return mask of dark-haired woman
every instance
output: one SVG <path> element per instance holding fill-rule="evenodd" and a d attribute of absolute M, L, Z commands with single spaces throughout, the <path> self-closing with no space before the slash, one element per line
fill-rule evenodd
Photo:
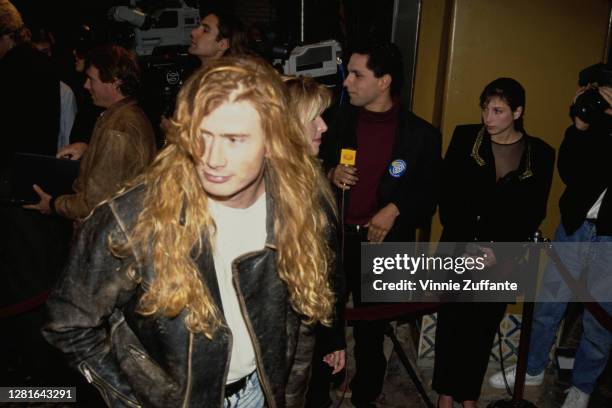
<path fill-rule="evenodd" d="M 452 242 L 523 242 L 535 232 L 545 216 L 555 157 L 554 150 L 543 141 L 526 133 L 522 121 L 525 105 L 525 90 L 515 79 L 499 78 L 487 85 L 480 96 L 482 124 L 458 126 L 455 130 L 444 160 L 440 214 L 443 230 L 441 241 Z M 454 399 L 467 408 L 476 406 L 496 331 L 505 311 L 506 303 L 490 303 L 485 306 L 477 303 L 457 303 L 444 305 L 438 314 L 433 387 L 439 394 L 438 407 L 452 407 Z M 487 266 L 494 267 L 495 261 L 491 261 Z"/>

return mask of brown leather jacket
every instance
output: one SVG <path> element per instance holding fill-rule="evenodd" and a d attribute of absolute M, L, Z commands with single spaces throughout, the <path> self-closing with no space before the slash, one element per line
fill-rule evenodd
<path fill-rule="evenodd" d="M 65 217 L 76 220 L 85 218 L 97 204 L 108 198 L 120 189 L 125 182 L 138 175 L 152 160 L 156 151 L 154 132 L 150 122 L 135 100 L 131 98 L 126 98 L 113 105 L 103 112 L 97 120 L 90 142 L 80 165 L 79 175 L 73 184 L 74 194 L 58 196 L 55 202 L 55 206 L 57 213 Z"/>

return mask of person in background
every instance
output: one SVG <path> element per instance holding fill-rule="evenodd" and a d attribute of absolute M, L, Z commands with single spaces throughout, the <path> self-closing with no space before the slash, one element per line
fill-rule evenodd
<path fill-rule="evenodd" d="M 44 214 L 56 213 L 71 220 L 81 220 L 88 216 L 95 206 L 115 193 L 128 181 L 141 173 L 152 160 L 156 150 L 153 129 L 148 119 L 132 97 L 138 89 L 140 72 L 136 57 L 130 52 L 120 46 L 109 45 L 96 48 L 89 56 L 86 70 L 87 80 L 84 87 L 90 92 L 94 104 L 105 109 L 96 122 L 91 141 L 80 165 L 79 174 L 73 186 L 74 194 L 52 197 L 35 184 L 34 189 L 40 198 L 39 203 L 23 206 L 28 209 L 37 210 Z"/>
<path fill-rule="evenodd" d="M 337 270 L 332 277 L 332 283 L 337 301 L 336 306 L 334 324 L 331 329 L 321 324 L 316 327 L 316 333 L 315 350 L 313 356 L 311 377 L 305 406 L 315 408 L 329 406 L 332 402 L 329 395 L 329 388 L 332 376 L 344 370 L 346 359 L 346 347 L 343 312 L 346 299 L 344 278 L 339 263 Z M 294 116 L 300 119 L 303 129 L 303 134 L 306 138 L 305 142 L 309 144 L 312 156 L 318 154 L 323 135 L 327 130 L 327 126 L 321 115 L 330 106 L 332 98 L 331 92 L 311 77 L 283 77 L 289 93 L 290 106 Z"/>
<path fill-rule="evenodd" d="M 311 146 L 313 156 L 318 155 L 320 146 L 322 141 L 322 135 L 328 130 L 327 125 L 322 116 L 324 112 L 331 105 L 332 95 L 330 91 L 325 87 L 312 78 L 303 76 L 295 77 L 288 76 L 283 78 L 289 92 L 290 104 L 292 110 L 301 123 L 304 129 L 304 135 L 308 137 L 308 142 Z"/>
<path fill-rule="evenodd" d="M 151 69 L 143 79 L 144 83 L 141 99 L 143 107 L 155 127 L 159 147 L 164 146 L 164 136 L 161 131 L 165 122 L 174 112 L 177 93 L 182 85 L 197 69 L 208 61 L 212 61 L 226 55 L 240 55 L 246 51 L 246 38 L 243 25 L 235 16 L 224 11 L 218 11 L 214 7 L 214 11 L 206 12 L 196 28 L 191 31 L 191 42 L 187 51 L 192 58 L 184 60 L 181 68 L 177 85 L 168 90 L 166 85 L 166 79 L 162 76 L 157 75 Z"/>
<path fill-rule="evenodd" d="M 76 98 L 72 89 L 64 82 L 60 80 L 60 123 L 58 137 L 58 153 L 65 146 L 70 143 L 70 135 L 78 110 Z M 55 41 L 53 33 L 42 27 L 30 28 L 31 34 L 31 43 L 41 52 L 52 58 Z"/>
<path fill-rule="evenodd" d="M 584 92 L 597 92 L 609 107 L 591 119 L 572 113 L 573 124 L 567 128 L 558 154 L 558 171 L 566 187 L 560 199 L 561 222 L 556 231 L 554 241 L 561 244 L 557 253 L 573 277 L 578 280 L 586 276 L 587 288 L 609 317 L 612 313 L 612 302 L 608 302 L 612 282 L 610 278 L 610 266 L 612 262 L 612 199 L 611 188 L 612 116 L 612 86 L 598 86 L 592 82 L 577 91 L 574 103 Z M 551 348 L 568 304 L 574 294 L 562 278 L 554 263 L 550 259 L 542 278 L 541 302 L 537 304 L 534 313 L 525 384 L 535 386 L 542 384 Z M 607 364 L 612 346 L 612 334 L 587 307 L 582 318 L 583 331 L 575 358 L 570 386 L 562 408 L 586 408 L 600 376 Z M 489 384 L 495 388 L 505 388 L 503 372 L 498 372 L 489 378 Z M 505 375 L 510 387 L 515 383 L 516 369 L 515 365 L 507 369 Z M 607 64 L 604 68 L 610 72 L 611 67 Z"/>
<path fill-rule="evenodd" d="M 554 166 L 555 151 L 541 139 L 528 135 L 524 128 L 525 92 L 520 83 L 510 78 L 498 78 L 484 87 L 479 100 L 482 123 L 456 127 L 444 159 L 440 207 L 440 217 L 443 228 L 441 241 L 458 243 L 483 242 L 525 242 L 536 232 L 545 215 Z M 454 399 L 467 408 L 476 407 L 494 339 L 507 305 L 501 303 L 449 303 L 442 305 L 438 313 L 435 349 L 435 362 L 432 387 L 439 395 L 438 408 L 452 408 Z M 496 257 L 491 248 L 483 247 L 486 258 L 485 265 L 489 268 L 502 267 L 502 256 Z M 459 245 L 455 255 L 462 255 L 467 250 Z"/>
<path fill-rule="evenodd" d="M 11 202 L 2 201 L 0 205 L 0 223 L 2 230 L 0 237 L 0 320 L 3 334 L 0 338 L 0 382 L 4 384 L 15 384 L 46 385 L 58 374 L 58 370 L 51 370 L 53 350 L 48 349 L 40 333 L 44 312 L 42 306 L 67 257 L 71 232 L 71 223 L 57 217 L 44 217 L 37 213 L 25 210 Z M 32 44 L 21 14 L 9 0 L 0 0 L 0 133 L 2 140 L 0 151 L 0 199 L 10 199 L 10 185 L 14 154 L 18 152 L 53 156 L 57 152 L 60 111 L 60 99 L 59 78 L 50 58 L 36 49 Z"/>
<path fill-rule="evenodd" d="M 395 44 L 368 40 L 357 45 L 350 56 L 347 76 L 344 83 L 350 99 L 350 105 L 341 107 L 337 113 L 331 117 L 329 129 L 321 144 L 321 155 L 328 178 L 337 189 L 338 195 L 346 200 L 339 199 L 344 228 L 343 267 L 355 307 L 369 307 L 361 298 L 360 258 L 361 242 L 415 242 L 417 228 L 429 226 L 437 204 L 441 160 L 441 139 L 439 131 L 426 121 L 413 114 L 400 98 L 403 81 L 403 65 L 400 51 Z M 357 321 L 354 326 L 356 371 L 350 383 L 352 403 L 358 407 L 373 407 L 382 391 L 387 363 L 383 350 L 384 332 L 387 322 L 382 320 Z M 352 149 L 356 151 L 355 166 L 340 164 L 341 149 Z"/>
<path fill-rule="evenodd" d="M 73 160 L 80 160 L 85 152 L 90 141 L 96 121 L 105 108 L 94 105 L 90 93 L 84 87 L 86 79 L 85 70 L 87 55 L 92 49 L 91 43 L 86 40 L 80 40 L 73 50 L 74 66 L 73 82 L 77 103 L 77 113 L 69 137 L 69 143 L 58 150 L 56 157 L 61 158 L 67 158 Z"/>
<path fill-rule="evenodd" d="M 202 65 L 208 61 L 213 60 L 225 55 L 237 55 L 245 53 L 247 49 L 247 38 L 242 22 L 234 16 L 228 13 L 219 11 L 214 11 L 209 13 L 202 18 L 198 27 L 192 30 L 191 35 L 191 42 L 188 52 L 199 59 Z"/>
<path fill-rule="evenodd" d="M 0 132 L 3 136 L 3 146 L 0 150 L 0 174 L 7 171 L 12 161 L 12 157 L 15 152 L 25 152 L 52 156 L 56 154 L 60 119 L 60 84 L 59 77 L 49 57 L 38 51 L 29 40 L 30 36 L 20 14 L 9 0 L 0 0 Z"/>

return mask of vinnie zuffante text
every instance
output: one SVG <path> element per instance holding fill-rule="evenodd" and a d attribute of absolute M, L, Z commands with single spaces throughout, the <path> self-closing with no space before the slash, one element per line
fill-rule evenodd
<path fill-rule="evenodd" d="M 434 271 L 453 272 L 458 275 L 462 275 L 467 271 L 483 271 L 486 267 L 486 254 L 479 256 L 446 257 L 440 256 L 427 256 L 423 255 L 415 257 L 404 254 L 398 254 L 390 257 L 373 257 L 371 272 L 378 276 L 390 271 L 394 271 L 393 275 L 397 277 L 398 272 L 411 275 L 412 279 L 403 279 L 392 281 L 387 281 L 383 279 L 376 279 L 372 282 L 372 286 L 375 291 L 430 291 L 434 292 L 443 291 L 447 292 L 468 291 L 518 291 L 518 284 L 507 280 L 498 282 L 487 279 L 476 280 L 472 279 L 449 279 L 441 280 L 420 278 L 414 275 L 420 272 L 429 272 Z M 444 273 L 444 277 L 448 278 L 448 274 Z"/>

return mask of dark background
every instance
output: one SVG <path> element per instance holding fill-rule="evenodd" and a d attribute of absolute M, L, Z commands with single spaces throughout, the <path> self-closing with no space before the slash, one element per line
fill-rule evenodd
<path fill-rule="evenodd" d="M 344 44 L 345 38 L 354 38 L 364 35 L 390 39 L 393 15 L 393 0 L 305 0 L 305 44 L 333 38 L 340 40 Z M 119 5 L 128 5 L 129 1 L 121 0 L 11 0 L 22 14 L 27 25 L 35 27 L 42 26 L 54 32 L 57 38 L 58 47 L 67 47 L 78 38 L 80 27 L 85 24 L 96 30 L 111 24 L 107 18 L 107 12 L 111 7 Z M 203 14 L 212 8 L 219 8 L 233 12 L 244 22 L 247 28 L 255 24 L 275 34 L 278 41 L 297 43 L 299 38 L 301 0 L 187 0 L 186 4 L 198 6 Z M 153 10 L 173 5 L 173 0 L 149 0 L 138 3 L 141 8 Z"/>

